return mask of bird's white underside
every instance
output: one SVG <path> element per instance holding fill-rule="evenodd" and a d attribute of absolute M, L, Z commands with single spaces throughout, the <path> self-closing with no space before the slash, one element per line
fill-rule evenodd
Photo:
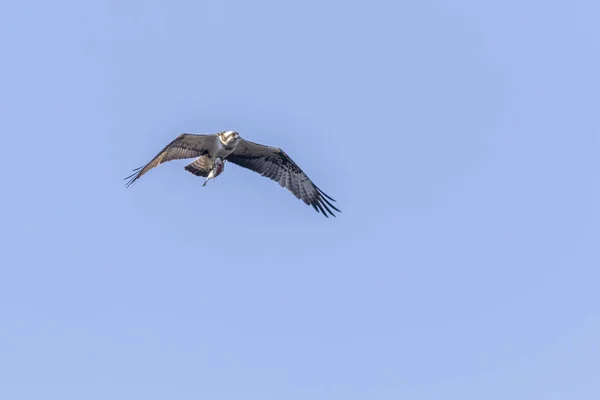
<path fill-rule="evenodd" d="M 216 155 L 223 151 L 224 148 L 220 138 L 216 141 L 216 147 L 214 152 L 215 154 Z M 213 156 L 214 159 L 217 156 Z"/>

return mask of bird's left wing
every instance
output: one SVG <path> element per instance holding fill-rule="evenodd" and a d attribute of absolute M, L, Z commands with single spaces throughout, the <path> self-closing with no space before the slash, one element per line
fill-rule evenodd
<path fill-rule="evenodd" d="M 218 140 L 216 135 L 207 135 L 184 133 L 176 138 L 158 153 L 150 162 L 145 165 L 135 169 L 133 174 L 123 179 L 129 179 L 126 185 L 128 187 L 134 182 L 151 169 L 163 163 L 174 160 L 199 157 L 206 153 L 212 141 Z"/>
<path fill-rule="evenodd" d="M 321 212 L 324 216 L 328 217 L 328 214 L 335 217 L 331 209 L 342 212 L 330 203 L 330 201 L 336 202 L 315 185 L 301 169 L 284 151 L 279 148 L 267 146 L 241 139 L 234 152 L 227 157 L 226 160 L 245 168 L 249 169 L 271 179 L 286 188 L 305 203 L 312 206 L 317 212 Z"/>

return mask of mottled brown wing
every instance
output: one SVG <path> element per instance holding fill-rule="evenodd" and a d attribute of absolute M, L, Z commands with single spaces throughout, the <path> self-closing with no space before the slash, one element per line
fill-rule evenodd
<path fill-rule="evenodd" d="M 203 155 L 193 162 L 183 167 L 188 171 L 195 175 L 203 177 L 207 177 L 212 169 L 212 164 L 208 156 L 209 155 Z"/>
<path fill-rule="evenodd" d="M 308 205 L 312 206 L 317 212 L 321 212 L 324 216 L 328 217 L 328 214 L 335 217 L 331 209 L 342 212 L 330 203 L 335 201 L 316 186 L 301 169 L 284 151 L 279 148 L 267 146 L 255 143 L 242 139 L 232 154 L 227 157 L 226 160 L 243 167 L 258 173 L 280 184 L 280 186 L 285 187 L 298 198 Z"/>
<path fill-rule="evenodd" d="M 129 180 L 126 185 L 128 187 L 134 182 L 151 169 L 163 163 L 174 160 L 199 157 L 206 153 L 213 141 L 218 140 L 216 135 L 204 135 L 184 133 L 180 135 L 170 143 L 147 164 L 134 170 L 134 173 L 124 179 Z"/>

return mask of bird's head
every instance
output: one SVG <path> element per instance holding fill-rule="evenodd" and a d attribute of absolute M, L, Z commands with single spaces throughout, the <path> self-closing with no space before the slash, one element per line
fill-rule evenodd
<path fill-rule="evenodd" d="M 238 143 L 240 139 L 238 132 L 234 131 L 226 131 L 218 133 L 218 136 L 223 145 L 224 145 L 228 147 L 235 147 Z"/>

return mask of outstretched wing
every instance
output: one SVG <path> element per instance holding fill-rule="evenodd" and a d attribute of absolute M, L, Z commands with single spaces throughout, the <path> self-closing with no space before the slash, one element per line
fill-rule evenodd
<path fill-rule="evenodd" d="M 211 142 L 216 139 L 216 135 L 204 135 L 184 133 L 180 135 L 170 143 L 147 164 L 138 168 L 134 169 L 134 173 L 124 179 L 129 180 L 126 185 L 128 187 L 134 182 L 151 169 L 163 163 L 174 160 L 198 157 L 208 152 Z"/>
<path fill-rule="evenodd" d="M 336 202 L 316 186 L 301 169 L 284 151 L 279 148 L 262 145 L 241 139 L 234 152 L 227 157 L 226 160 L 243 167 L 258 173 L 275 181 L 292 192 L 298 198 L 308 205 L 311 205 L 317 212 L 321 212 L 324 216 L 328 217 L 328 214 L 335 217 L 331 209 L 341 212 L 330 201 Z"/>

